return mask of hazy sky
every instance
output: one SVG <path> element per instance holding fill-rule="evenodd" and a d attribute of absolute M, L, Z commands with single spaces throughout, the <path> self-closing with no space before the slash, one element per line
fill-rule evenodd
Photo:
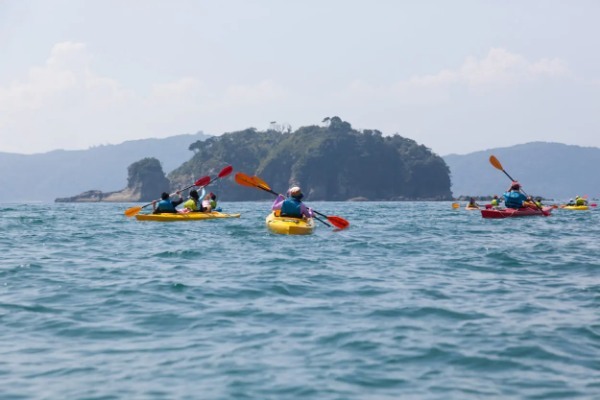
<path fill-rule="evenodd" d="M 215 135 L 251 127 L 266 129 L 271 121 L 290 124 L 293 128 L 320 123 L 324 117 L 337 115 L 359 129 L 378 129 L 386 135 L 398 133 L 443 154 L 469 152 L 539 140 L 600 147 L 600 1 L 499 0 L 495 1 L 309 0 L 300 1 L 100 0 L 0 0 L 0 152 L 35 153 L 58 149 L 84 149 L 90 146 L 201 131 Z"/>

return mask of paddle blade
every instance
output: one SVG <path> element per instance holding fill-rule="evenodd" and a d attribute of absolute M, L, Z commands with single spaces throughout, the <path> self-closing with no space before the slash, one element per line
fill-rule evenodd
<path fill-rule="evenodd" d="M 209 184 L 211 180 L 209 176 L 204 176 L 196 181 L 194 185 L 197 186 L 205 186 Z"/>
<path fill-rule="evenodd" d="M 503 171 L 504 170 L 501 164 L 498 160 L 494 155 L 491 155 L 489 159 L 490 162 L 495 168 Z"/>
<path fill-rule="evenodd" d="M 327 220 L 333 225 L 340 230 L 348 228 L 350 224 L 347 220 L 338 216 L 327 216 Z"/>
<path fill-rule="evenodd" d="M 239 172 L 235 174 L 235 182 L 243 186 L 252 187 L 256 187 L 256 185 L 254 182 L 253 178 L 248 175 L 241 172 Z"/>
<path fill-rule="evenodd" d="M 253 176 L 252 178 L 256 186 L 261 187 L 270 191 L 271 189 L 269 185 L 261 178 L 257 176 Z"/>
<path fill-rule="evenodd" d="M 224 167 L 218 175 L 218 178 L 221 178 L 227 176 L 233 171 L 233 167 L 230 165 L 225 167 Z"/>
<path fill-rule="evenodd" d="M 131 217 L 137 215 L 142 209 L 142 207 L 140 206 L 134 206 L 136 207 L 132 207 L 126 210 L 124 213 L 127 217 Z"/>
<path fill-rule="evenodd" d="M 458 209 L 460 207 L 459 203 L 452 203 L 452 208 L 454 209 Z"/>

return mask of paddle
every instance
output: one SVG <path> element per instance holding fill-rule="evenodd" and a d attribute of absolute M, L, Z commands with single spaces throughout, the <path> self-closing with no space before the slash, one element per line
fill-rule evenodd
<path fill-rule="evenodd" d="M 211 182 L 211 178 L 208 176 L 204 176 L 196 181 L 195 183 L 185 188 L 181 189 L 174 193 L 170 194 L 170 197 L 178 192 L 184 191 L 194 186 L 206 186 Z M 131 217 L 136 215 L 144 208 L 152 204 L 154 201 L 142 206 L 137 206 L 127 209 L 124 213 L 127 217 Z M 160 200 L 155 200 L 156 202 Z"/>
<path fill-rule="evenodd" d="M 515 182 L 516 180 L 511 177 L 504 169 L 498 159 L 493 155 L 491 155 L 489 159 L 490 163 L 497 169 L 502 171 L 511 181 Z M 539 206 L 536 202 L 533 202 L 536 206 L 542 213 L 545 216 L 550 216 L 549 212 L 543 210 L 543 208 Z M 526 192 L 521 189 L 521 191 L 525 196 L 529 197 Z"/>
<path fill-rule="evenodd" d="M 273 191 L 267 183 L 258 176 L 249 176 L 243 173 L 239 172 L 235 176 L 236 182 L 242 186 L 255 187 L 270 193 L 276 196 L 280 195 Z M 321 216 L 327 219 L 333 225 L 337 228 L 341 230 L 346 228 L 351 224 L 346 220 L 338 216 L 329 216 L 321 213 L 313 209 L 312 211 L 316 214 Z M 328 226 L 330 226 L 326 222 L 317 217 L 314 218 Z"/>

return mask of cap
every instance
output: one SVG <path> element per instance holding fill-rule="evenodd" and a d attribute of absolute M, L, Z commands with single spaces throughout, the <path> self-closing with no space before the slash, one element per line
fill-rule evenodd
<path fill-rule="evenodd" d="M 289 195 L 293 197 L 300 197 L 302 196 L 302 192 L 300 187 L 296 186 L 292 187 L 288 190 Z"/>

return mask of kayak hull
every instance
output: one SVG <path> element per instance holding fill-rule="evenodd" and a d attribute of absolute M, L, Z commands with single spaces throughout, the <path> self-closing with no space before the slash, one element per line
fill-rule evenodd
<path fill-rule="evenodd" d="M 269 230 L 270 231 L 277 234 L 296 235 L 304 235 L 313 234 L 315 227 L 315 223 L 313 218 L 297 218 L 276 216 L 274 213 L 270 213 L 266 218 L 266 225 Z"/>
<path fill-rule="evenodd" d="M 482 217 L 490 219 L 497 219 L 504 218 L 519 217 L 540 216 L 549 215 L 553 207 L 543 207 L 543 212 L 539 209 L 535 209 L 527 207 L 523 208 L 517 209 L 505 208 L 507 209 L 489 209 L 481 210 Z"/>
<path fill-rule="evenodd" d="M 567 210 L 589 210 L 589 206 L 585 205 L 575 206 L 571 206 L 565 205 L 567 206 L 561 207 Z"/>
<path fill-rule="evenodd" d="M 465 209 L 468 210 L 478 210 L 481 208 L 477 207 L 466 206 Z"/>
<path fill-rule="evenodd" d="M 215 219 L 234 218 L 239 218 L 241 214 L 228 214 L 214 211 L 209 213 L 203 212 L 175 213 L 149 214 L 139 214 L 135 216 L 137 220 L 144 221 L 173 222 L 182 221 L 199 221 Z"/>

